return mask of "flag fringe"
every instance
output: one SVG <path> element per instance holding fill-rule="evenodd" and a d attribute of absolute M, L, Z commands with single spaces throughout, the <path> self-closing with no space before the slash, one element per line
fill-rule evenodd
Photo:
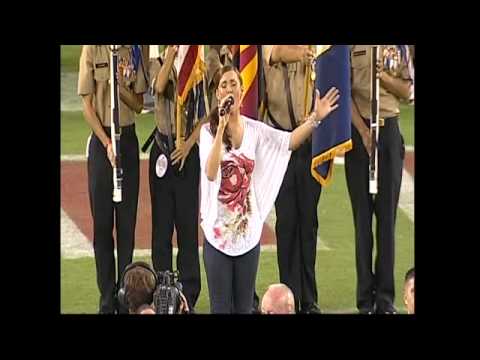
<path fill-rule="evenodd" d="M 351 138 L 345 142 L 338 145 L 332 148 L 327 151 L 312 158 L 311 167 L 311 173 L 314 178 L 323 186 L 329 185 L 333 171 L 333 166 L 330 166 L 327 176 L 325 178 L 320 175 L 316 170 L 316 168 L 326 161 L 333 161 L 336 155 L 342 152 L 344 153 L 352 149 L 352 143 Z"/>

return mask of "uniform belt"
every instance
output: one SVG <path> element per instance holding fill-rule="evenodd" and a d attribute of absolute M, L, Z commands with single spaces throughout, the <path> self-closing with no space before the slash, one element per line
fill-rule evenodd
<path fill-rule="evenodd" d="M 133 124 L 129 125 L 120 127 L 120 134 L 130 134 L 135 133 L 135 124 Z M 111 127 L 107 127 L 103 126 L 103 128 L 108 135 L 111 133 Z"/>
<path fill-rule="evenodd" d="M 163 140 L 167 141 L 168 143 L 168 135 L 163 134 L 162 132 L 158 131 L 158 133 L 162 139 Z M 173 138 L 175 142 L 176 136 L 175 134 L 172 134 L 172 140 Z"/>
<path fill-rule="evenodd" d="M 385 126 L 385 123 L 391 120 L 397 120 L 398 118 L 398 116 L 393 116 L 395 117 L 383 118 L 379 118 L 379 126 L 381 127 Z M 364 121 L 367 126 L 370 126 L 370 119 L 364 118 L 363 119 Z"/>
<path fill-rule="evenodd" d="M 148 149 L 153 141 L 155 140 L 155 141 L 160 148 L 165 154 L 169 154 L 168 147 L 168 135 L 165 135 L 159 131 L 157 127 L 155 125 L 155 127 L 150 135 L 145 142 L 141 149 L 141 151 L 145 153 Z M 175 134 L 173 134 L 171 139 L 175 139 Z"/>

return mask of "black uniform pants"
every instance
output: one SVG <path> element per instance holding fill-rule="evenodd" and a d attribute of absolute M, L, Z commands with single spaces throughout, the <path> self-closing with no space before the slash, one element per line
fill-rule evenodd
<path fill-rule="evenodd" d="M 121 163 L 123 170 L 122 199 L 121 203 L 114 203 L 112 199 L 113 189 L 113 170 L 105 148 L 99 139 L 93 133 L 90 142 L 88 152 L 88 181 L 90 204 L 93 219 L 94 233 L 93 241 L 97 275 L 97 283 L 100 293 L 99 313 L 113 313 L 117 307 L 115 300 L 117 278 L 115 268 L 113 230 L 115 221 L 116 230 L 118 280 L 127 265 L 131 263 L 133 254 L 139 189 L 139 147 L 134 125 L 123 127 L 120 141 Z M 110 136 L 110 128 L 104 128 L 106 133 Z M 123 312 L 127 312 L 127 309 L 119 309 Z"/>
<path fill-rule="evenodd" d="M 288 286 L 294 294 L 297 313 L 301 307 L 307 308 L 318 301 L 317 289 L 315 275 L 315 267 L 318 223 L 317 212 L 317 206 L 321 191 L 321 185 L 312 177 L 310 168 L 311 164 L 311 142 L 307 141 L 292 153 L 284 179 L 275 203 L 277 220 L 276 224 L 277 250 L 279 269 L 280 281 Z"/>
<path fill-rule="evenodd" d="M 149 170 L 150 190 L 152 209 L 152 260 L 155 271 L 172 270 L 172 238 L 174 225 L 177 233 L 178 252 L 177 257 L 177 268 L 181 274 L 179 278 L 183 286 L 183 292 L 191 309 L 195 306 L 201 289 L 201 284 L 198 248 L 199 185 L 200 167 L 198 144 L 193 145 L 182 170 L 183 175 L 176 176 L 170 163 L 164 176 L 160 179 L 156 174 L 155 167 L 157 159 L 161 152 L 156 142 L 154 142 L 151 149 Z"/>
<path fill-rule="evenodd" d="M 393 306 L 395 293 L 394 280 L 394 262 L 395 250 L 394 246 L 396 214 L 401 186 L 404 152 L 404 143 L 399 129 L 398 118 L 385 119 L 385 125 L 379 130 L 378 155 L 378 192 L 374 198 L 369 192 L 369 157 L 363 144 L 361 136 L 352 124 L 352 135 L 353 149 L 345 154 L 345 169 L 347 184 L 352 206 L 355 231 L 356 264 L 357 278 L 357 306 L 359 310 L 366 309 L 371 310 L 376 303 L 377 309 L 388 309 Z M 372 222 L 373 212 L 376 217 L 376 249 L 375 272 L 372 271 L 372 259 L 373 243 Z"/>

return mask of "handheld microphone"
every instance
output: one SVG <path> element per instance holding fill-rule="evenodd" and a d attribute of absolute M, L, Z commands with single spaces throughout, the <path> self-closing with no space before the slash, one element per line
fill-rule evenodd
<path fill-rule="evenodd" d="M 233 96 L 230 95 L 224 103 L 223 107 L 220 108 L 219 111 L 220 116 L 226 116 L 224 115 L 230 112 L 230 107 L 234 104 L 234 100 Z"/>

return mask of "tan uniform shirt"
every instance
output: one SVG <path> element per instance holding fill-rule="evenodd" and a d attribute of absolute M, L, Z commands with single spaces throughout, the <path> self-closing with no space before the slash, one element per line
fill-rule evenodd
<path fill-rule="evenodd" d="M 270 61 L 273 45 L 263 45 L 262 47 L 264 62 L 264 70 L 266 85 L 266 89 L 268 100 L 268 109 L 277 123 L 285 130 L 292 130 L 285 87 L 285 82 L 282 63 L 278 63 L 272 64 Z M 298 62 L 287 64 L 288 76 L 290 83 L 290 88 L 292 99 L 293 110 L 297 126 L 302 123 L 305 116 L 305 79 L 306 65 L 299 60 Z M 310 83 L 309 91 L 307 97 L 307 107 L 309 111 L 312 103 L 313 85 L 314 84 Z M 270 125 L 272 125 L 267 111 L 265 122 Z"/>
<path fill-rule="evenodd" d="M 175 68 L 173 65 L 169 74 L 167 83 L 163 94 L 156 93 L 155 86 L 158 75 L 163 65 L 165 59 L 163 58 L 164 54 L 162 52 L 162 65 L 158 59 L 152 59 L 150 62 L 149 75 L 150 73 L 150 80 L 154 98 L 154 111 L 156 124 L 159 132 L 164 135 L 168 135 L 168 127 L 170 124 L 170 131 L 173 138 L 175 138 L 176 132 L 176 116 L 177 82 Z"/>
<path fill-rule="evenodd" d="M 93 94 L 96 113 L 103 126 L 107 127 L 111 127 L 110 88 L 110 51 L 107 45 L 83 45 L 82 52 L 80 58 L 78 88 L 78 95 L 82 96 L 86 95 Z M 125 78 L 126 85 L 137 94 L 143 94 L 147 89 L 147 85 L 141 64 L 140 64 L 137 71 L 130 71 Z M 135 120 L 134 111 L 128 107 L 129 106 L 119 99 L 120 107 L 120 126 L 125 126 L 133 124 Z M 131 53 L 131 45 L 126 45 L 119 48 L 119 61 L 127 67 L 133 69 Z"/>
<path fill-rule="evenodd" d="M 369 119 L 371 114 L 370 99 L 370 93 L 371 55 L 372 45 L 353 45 L 350 52 L 351 60 L 351 84 L 352 96 L 362 117 Z M 399 115 L 399 98 L 382 87 L 380 81 L 380 105 L 380 118 L 387 118 Z M 402 60 L 399 51 L 397 55 L 398 61 L 398 66 L 394 73 L 389 72 L 389 74 L 402 79 L 411 80 L 407 64 Z M 380 55 L 382 58 L 385 50 L 386 57 L 389 50 L 391 55 L 396 49 L 396 45 L 382 45 L 380 48 Z"/>
<path fill-rule="evenodd" d="M 170 123 L 172 136 L 175 141 L 177 130 L 176 116 L 177 112 L 177 85 L 178 81 L 176 69 L 173 65 L 171 70 L 168 76 L 168 80 L 164 91 L 161 95 L 155 91 L 155 84 L 157 80 L 157 77 L 162 67 L 165 63 L 166 51 L 167 47 L 160 56 L 161 62 L 157 59 L 152 59 L 150 63 L 150 68 L 149 70 L 151 86 L 153 90 L 155 106 L 154 110 L 157 127 L 160 133 L 164 135 L 168 135 L 168 126 Z M 185 109 L 181 112 L 182 120 L 180 133 L 181 137 L 185 137 L 186 133 L 187 119 Z M 192 126 L 192 131 L 199 119 L 194 119 Z"/>

